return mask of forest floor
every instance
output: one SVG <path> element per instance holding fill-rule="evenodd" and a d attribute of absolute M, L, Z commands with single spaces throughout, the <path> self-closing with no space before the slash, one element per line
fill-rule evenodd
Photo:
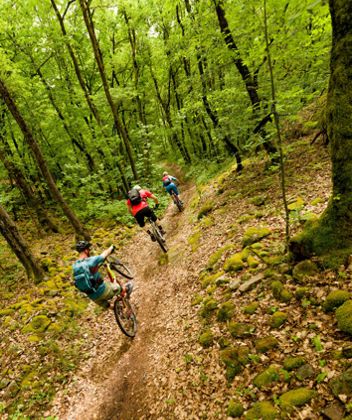
<path fill-rule="evenodd" d="M 329 383 L 350 363 L 335 354 L 351 344 L 348 337 L 337 329 L 334 316 L 321 310 L 324 300 L 332 289 L 351 290 L 351 273 L 343 268 L 338 274 L 327 271 L 317 274 L 302 286 L 293 279 L 291 269 L 283 257 L 284 239 L 284 223 L 278 173 L 264 170 L 264 161 L 246 163 L 243 173 L 239 176 L 232 167 L 200 189 L 193 186 L 184 186 L 182 195 L 186 210 L 180 214 L 171 204 L 162 220 L 170 249 L 166 257 L 142 232 L 137 233 L 129 245 L 120 252 L 120 257 L 136 271 L 134 301 L 138 309 L 139 331 L 134 341 L 123 337 L 114 325 L 110 313 L 95 321 L 110 328 L 99 328 L 92 344 L 94 352 L 82 370 L 77 373 L 69 386 L 59 393 L 50 414 L 63 419 L 207 419 L 237 417 L 249 419 L 285 417 L 295 419 L 342 418 L 348 407 L 348 397 L 334 398 Z M 311 146 L 307 138 L 288 145 L 287 182 L 293 232 L 314 214 L 320 214 L 325 207 L 330 191 L 329 159 L 326 150 L 318 146 Z M 229 256 L 242 252 L 243 234 L 251 227 L 267 227 L 271 234 L 260 240 L 252 259 L 242 257 L 242 265 L 232 270 L 226 266 Z M 281 394 L 293 389 L 309 391 L 294 407 L 285 405 L 280 399 Z M 265 338 L 275 339 L 273 346 L 263 351 L 259 349 L 258 339 Z M 272 319 L 275 312 L 284 314 L 285 322 L 278 326 L 273 326 Z M 284 286 L 286 299 L 276 293 L 272 285 L 275 281 Z M 254 279 L 255 285 L 244 292 L 239 292 L 237 283 L 243 284 Z M 245 362 L 238 355 L 244 350 Z M 295 359 L 297 366 L 288 366 Z"/>
<path fill-rule="evenodd" d="M 123 336 L 115 323 L 112 311 L 91 312 L 79 322 L 85 342 L 79 369 L 68 375 L 65 386 L 60 385 L 54 401 L 40 416 L 62 419 L 225 419 L 229 417 L 252 419 L 273 419 L 281 417 L 292 419 L 341 419 L 348 415 L 351 407 L 349 394 L 336 385 L 336 379 L 350 364 L 352 344 L 348 336 L 338 330 L 334 313 L 323 311 L 324 301 L 331 290 L 341 289 L 352 293 L 350 268 L 341 267 L 338 273 L 326 270 L 298 280 L 284 254 L 285 227 L 278 171 L 265 170 L 265 161 L 259 158 L 245 162 L 243 173 L 238 175 L 233 166 L 200 188 L 188 183 L 181 188 L 186 210 L 180 213 L 170 204 L 161 222 L 166 231 L 169 250 L 166 256 L 142 231 L 138 231 L 126 245 L 118 249 L 117 255 L 135 271 L 135 289 L 131 298 L 137 309 L 139 329 L 134 340 Z M 310 138 L 302 138 L 287 144 L 287 182 L 292 232 L 299 230 L 305 222 L 324 210 L 330 193 L 330 161 L 326 150 L 318 145 L 310 145 Z M 257 238 L 249 248 L 242 244 L 251 227 L 256 229 Z M 299 396 L 293 395 L 294 403 L 287 402 L 292 395 L 286 392 L 299 389 Z M 263 349 L 262 338 L 267 338 Z"/>

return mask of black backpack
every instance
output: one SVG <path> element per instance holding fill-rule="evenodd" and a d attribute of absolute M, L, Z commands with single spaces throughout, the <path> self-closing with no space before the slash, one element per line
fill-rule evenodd
<path fill-rule="evenodd" d="M 134 189 L 133 189 L 128 192 L 128 197 L 132 205 L 132 206 L 137 205 L 142 201 L 142 198 L 138 190 Z"/>

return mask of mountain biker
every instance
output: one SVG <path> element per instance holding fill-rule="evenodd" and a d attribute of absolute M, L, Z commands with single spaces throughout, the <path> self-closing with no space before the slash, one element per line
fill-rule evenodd
<path fill-rule="evenodd" d="M 145 227 L 145 219 L 150 217 L 152 221 L 157 222 L 157 217 L 154 212 L 149 206 L 147 201 L 150 197 L 155 203 L 154 208 L 158 208 L 159 204 L 157 197 L 153 195 L 150 191 L 142 189 L 139 185 L 135 185 L 128 193 L 128 199 L 126 203 L 129 211 L 131 215 L 135 218 L 139 226 L 143 228 Z M 157 240 L 147 227 L 146 231 L 153 241 Z M 157 225 L 161 233 L 163 234 L 165 233 L 161 225 Z"/>
<path fill-rule="evenodd" d="M 162 180 L 163 186 L 170 195 L 171 195 L 174 193 L 180 199 L 181 203 L 182 204 L 183 204 L 180 198 L 178 189 L 174 181 L 178 181 L 176 177 L 170 175 L 166 172 L 163 172 L 163 176 Z"/>
<path fill-rule="evenodd" d="M 127 282 L 122 288 L 119 284 L 104 280 L 100 272 L 98 271 L 100 266 L 109 255 L 114 252 L 115 246 L 113 245 L 108 248 L 99 255 L 97 256 L 90 256 L 90 249 L 92 244 L 84 240 L 78 242 L 76 245 L 76 249 L 79 253 L 79 258 L 73 265 L 73 274 L 76 287 L 83 292 L 92 300 L 97 304 L 105 308 L 109 308 L 110 306 L 109 300 L 124 291 L 129 298 L 133 288 L 132 282 Z"/>

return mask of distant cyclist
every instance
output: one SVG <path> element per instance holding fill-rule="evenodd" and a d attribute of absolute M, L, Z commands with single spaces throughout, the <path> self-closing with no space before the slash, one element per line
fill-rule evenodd
<path fill-rule="evenodd" d="M 79 258 L 73 265 L 73 273 L 75 286 L 81 291 L 85 293 L 89 298 L 99 305 L 105 308 L 109 308 L 110 306 L 109 300 L 121 293 L 123 289 L 116 283 L 112 283 L 111 281 L 105 281 L 99 271 L 99 267 L 103 264 L 104 260 L 115 250 L 114 244 L 97 256 L 90 256 L 91 243 L 84 241 L 79 241 L 76 245 L 76 249 L 79 253 Z M 132 282 L 127 282 L 124 287 L 128 297 L 131 293 L 133 288 Z"/>
<path fill-rule="evenodd" d="M 162 180 L 163 186 L 170 195 L 174 194 L 173 193 L 177 196 L 181 202 L 181 204 L 183 204 L 180 198 L 178 190 L 175 182 L 177 182 L 178 181 L 176 177 L 170 175 L 166 172 L 163 172 L 163 176 Z"/>
<path fill-rule="evenodd" d="M 147 201 L 150 197 L 155 203 L 155 208 L 159 207 L 159 202 L 156 196 L 151 193 L 150 191 L 142 189 L 139 185 L 135 185 L 128 193 L 128 199 L 126 204 L 130 213 L 136 220 L 139 226 L 143 228 L 145 227 L 145 218 L 151 218 L 152 221 L 157 222 L 157 217 L 154 212 L 149 206 Z M 149 235 L 153 241 L 157 240 L 147 227 L 146 231 Z M 165 233 L 161 225 L 158 226 L 161 233 Z"/>

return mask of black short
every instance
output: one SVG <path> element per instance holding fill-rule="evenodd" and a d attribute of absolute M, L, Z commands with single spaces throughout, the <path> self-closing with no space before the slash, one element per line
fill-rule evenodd
<path fill-rule="evenodd" d="M 140 227 L 144 227 L 145 225 L 145 220 L 143 220 L 147 217 L 148 218 L 150 217 L 154 222 L 157 221 L 157 217 L 153 211 L 150 207 L 145 207 L 136 213 L 135 218 Z"/>

